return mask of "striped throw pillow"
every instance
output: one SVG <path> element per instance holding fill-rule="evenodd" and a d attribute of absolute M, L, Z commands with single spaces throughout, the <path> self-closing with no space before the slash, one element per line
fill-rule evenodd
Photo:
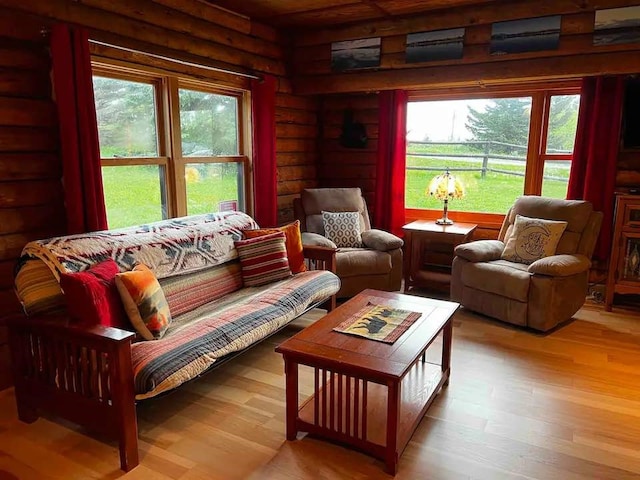
<path fill-rule="evenodd" d="M 136 331 L 146 340 L 152 340 L 161 338 L 169 327 L 171 320 L 170 310 L 162 289 L 154 274 L 146 265 L 138 264 L 130 271 L 117 274 L 115 278 L 115 283 L 126 310 L 128 316 Z"/>
<path fill-rule="evenodd" d="M 235 246 L 239 254 L 244 285 L 249 287 L 262 285 L 284 279 L 292 275 L 287 256 L 285 240 L 285 234 L 282 232 L 275 233 L 235 242 Z"/>
<path fill-rule="evenodd" d="M 300 220 L 295 220 L 294 222 L 284 226 L 275 228 L 268 228 L 249 230 L 245 230 L 243 233 L 245 239 L 252 238 L 274 233 L 281 231 L 285 233 L 285 242 L 289 264 L 291 270 L 293 274 L 308 271 L 305 262 L 302 240 L 301 241 Z"/>

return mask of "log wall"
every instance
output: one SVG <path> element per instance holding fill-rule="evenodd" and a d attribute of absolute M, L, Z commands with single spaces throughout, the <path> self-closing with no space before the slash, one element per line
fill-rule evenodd
<path fill-rule="evenodd" d="M 13 292 L 13 273 L 16 260 L 24 244 L 31 240 L 63 233 L 65 223 L 62 186 L 60 180 L 60 166 L 55 108 L 50 92 L 48 53 L 37 28 L 25 28 L 20 31 L 1 30 L 0 45 L 0 318 L 19 312 L 19 305 Z M 0 324 L 0 388 L 9 384 L 9 360 L 6 328 Z"/>
<path fill-rule="evenodd" d="M 31 240 L 65 233 L 65 224 L 57 118 L 49 77 L 48 40 L 40 34 L 58 20 L 86 26 L 92 39 L 233 71 L 274 74 L 278 79 L 277 107 L 278 217 L 281 223 L 293 219 L 291 200 L 302 188 L 317 186 L 316 171 L 318 130 L 316 98 L 293 95 L 285 66 L 286 43 L 275 30 L 195 0 L 163 0 L 131 2 L 124 0 L 70 2 L 66 0 L 40 0 L 32 1 L 0 0 L 0 166 L 0 321 L 20 309 L 13 292 L 13 271 L 16 260 L 24 244 Z M 238 77 L 203 71 L 192 67 L 181 67 L 142 55 L 119 52 L 101 46 L 92 46 L 92 53 L 102 59 L 107 58 L 239 85 L 243 80 Z M 0 327 L 0 387 L 7 385 L 6 331 Z"/>
<path fill-rule="evenodd" d="M 506 7 L 502 2 L 413 15 L 409 17 L 366 22 L 316 31 L 305 31 L 294 37 L 293 67 L 295 85 L 297 93 L 314 94 L 357 92 L 399 88 L 408 89 L 421 89 L 429 87 L 478 86 L 536 80 L 544 80 L 602 74 L 633 73 L 640 71 L 640 43 L 599 46 L 593 46 L 593 37 L 595 10 L 640 4 L 639 0 L 586 0 L 579 2 L 568 0 L 541 2 L 537 0 L 513 0 Z M 494 22 L 546 16 L 562 15 L 560 39 L 558 49 L 505 55 L 490 54 L 491 26 Z M 416 63 L 405 63 L 406 34 L 452 28 L 465 27 L 464 53 L 462 59 Z M 357 39 L 381 36 L 381 60 L 379 68 L 339 73 L 331 71 L 331 42 Z"/>
<path fill-rule="evenodd" d="M 318 168 L 318 180 L 321 187 L 360 187 L 365 197 L 371 215 L 373 216 L 375 204 L 375 188 L 376 166 L 378 151 L 378 94 L 355 94 L 353 95 L 338 95 L 324 96 L 321 101 L 321 111 L 320 115 L 322 126 L 321 159 Z M 346 109 L 353 111 L 353 121 L 365 124 L 368 139 L 367 146 L 363 148 L 346 148 L 340 145 L 340 136 L 342 132 L 343 116 Z"/>

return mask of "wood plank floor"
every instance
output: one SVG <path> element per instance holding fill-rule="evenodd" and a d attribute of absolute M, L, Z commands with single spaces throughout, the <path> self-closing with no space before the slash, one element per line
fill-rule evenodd
<path fill-rule="evenodd" d="M 632 312 L 607 313 L 596 307 L 584 307 L 571 323 L 546 336 L 510 327 L 461 310 L 455 318 L 451 384 L 431 407 L 401 458 L 397 480 L 414 479 L 640 479 L 640 315 Z M 12 390 L 0 392 L 0 479 L 155 479 L 196 480 L 213 479 L 386 479 L 382 463 L 350 450 L 306 437 L 290 443 L 284 440 L 284 380 L 282 358 L 273 352 L 274 346 L 305 324 L 304 319 L 227 365 L 168 396 L 139 405 L 141 465 L 126 475 L 119 470 L 116 444 L 104 442 L 62 422 L 42 419 L 29 426 L 17 421 Z M 307 395 L 313 386 L 310 375 L 301 375 L 301 391 Z"/>

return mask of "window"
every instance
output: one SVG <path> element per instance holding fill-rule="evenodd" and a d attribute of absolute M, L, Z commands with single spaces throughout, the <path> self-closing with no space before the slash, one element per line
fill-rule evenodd
<path fill-rule="evenodd" d="M 546 98 L 545 110 L 549 111 L 548 120 L 543 123 L 543 153 L 540 159 L 544 162 L 541 195 L 557 198 L 566 198 L 570 170 L 576 134 L 580 97 L 577 93 L 572 95 L 551 95 Z"/>
<path fill-rule="evenodd" d="M 526 194 L 540 194 L 565 199 L 578 117 L 579 97 L 576 86 L 563 90 L 501 92 L 488 96 L 458 94 L 453 98 L 440 97 L 429 101 L 426 96 L 411 99 L 408 106 L 407 127 L 407 164 L 405 202 L 408 209 L 431 209 L 442 211 L 441 202 L 424 194 L 431 178 L 447 169 L 462 181 L 466 191 L 465 199 L 451 201 L 449 207 L 454 211 L 504 214 L 519 195 Z"/>
<path fill-rule="evenodd" d="M 160 220 L 164 218 L 211 212 L 222 208 L 244 210 L 246 206 L 248 160 L 244 141 L 246 137 L 244 115 L 245 92 L 228 90 L 210 84 L 183 78 L 164 76 L 101 65 L 94 65 L 94 88 L 106 209 L 110 229 Z"/>

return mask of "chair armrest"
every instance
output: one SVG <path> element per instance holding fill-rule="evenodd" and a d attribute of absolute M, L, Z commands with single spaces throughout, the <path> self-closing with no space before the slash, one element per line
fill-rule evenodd
<path fill-rule="evenodd" d="M 302 232 L 301 235 L 302 244 L 305 246 L 317 246 L 336 249 L 337 248 L 336 244 L 327 238 L 321 235 L 314 233 L 306 232 Z"/>
<path fill-rule="evenodd" d="M 388 251 L 397 249 L 402 247 L 404 243 L 402 239 L 388 232 L 376 229 L 371 229 L 362 233 L 362 240 L 365 246 L 372 249 L 380 251 Z"/>
<path fill-rule="evenodd" d="M 586 257 L 582 255 L 568 255 L 555 255 L 542 258 L 529 265 L 528 269 L 529 273 L 559 277 L 564 277 L 573 275 L 587 271 L 591 266 L 591 261 Z"/>
<path fill-rule="evenodd" d="M 336 253 L 337 249 L 325 247 L 317 246 L 303 245 L 303 251 L 304 257 L 309 260 L 313 270 L 327 270 L 336 273 Z"/>
<path fill-rule="evenodd" d="M 463 258 L 473 263 L 486 262 L 500 259 L 501 256 L 504 249 L 504 244 L 502 241 L 494 240 L 480 240 L 463 244 L 457 246 L 454 251 L 455 255 Z"/>

